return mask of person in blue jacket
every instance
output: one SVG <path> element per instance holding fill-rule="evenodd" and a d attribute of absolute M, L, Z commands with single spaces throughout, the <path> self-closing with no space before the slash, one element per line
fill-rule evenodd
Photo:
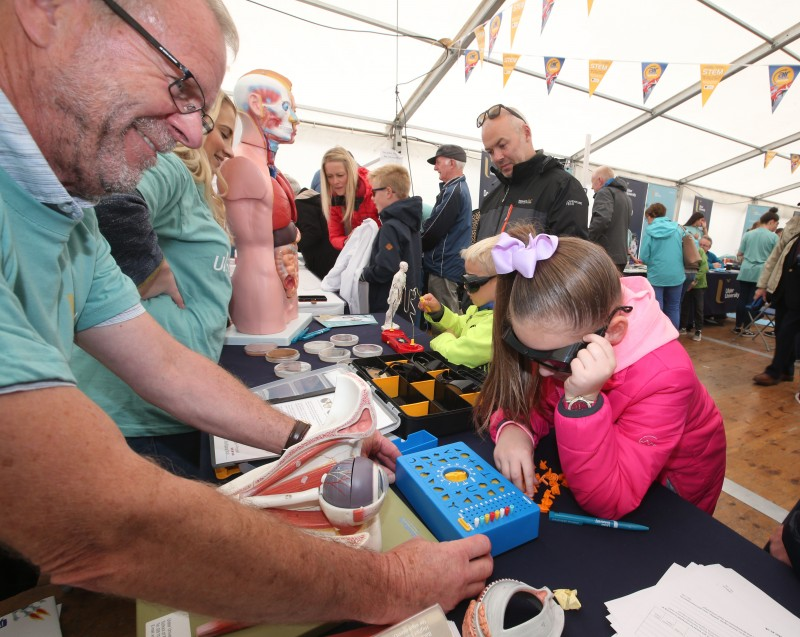
<path fill-rule="evenodd" d="M 643 235 L 639 255 L 640 260 L 647 265 L 647 278 L 655 291 L 657 300 L 663 312 L 669 317 L 675 328 L 679 329 L 682 286 L 685 279 L 681 230 L 676 222 L 666 218 L 666 208 L 661 203 L 654 203 L 645 210 L 645 218 L 648 224 Z"/>
<path fill-rule="evenodd" d="M 472 201 L 463 171 L 467 154 L 461 146 L 446 144 L 438 148 L 434 156 L 428 160 L 440 177 L 440 191 L 430 216 L 423 225 L 421 236 L 423 255 L 423 271 L 426 278 L 425 287 L 441 304 L 457 314 L 461 311 L 458 287 L 465 269 L 461 252 L 471 244 L 472 224 Z"/>

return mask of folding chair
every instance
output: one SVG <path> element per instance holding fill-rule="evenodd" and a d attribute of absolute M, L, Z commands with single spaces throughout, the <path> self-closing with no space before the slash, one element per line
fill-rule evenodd
<path fill-rule="evenodd" d="M 764 334 L 765 331 L 775 329 L 775 310 L 771 307 L 769 303 L 764 302 L 763 298 L 760 298 L 747 306 L 746 305 L 750 322 L 743 329 L 739 336 L 755 339 L 756 337 L 760 337 L 764 346 L 767 351 L 771 351 L 771 347 Z M 745 336 L 743 333 L 748 331 L 753 332 L 753 336 Z"/>

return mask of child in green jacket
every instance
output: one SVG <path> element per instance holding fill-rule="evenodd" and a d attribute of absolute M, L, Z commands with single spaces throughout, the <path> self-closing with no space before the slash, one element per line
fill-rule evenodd
<path fill-rule="evenodd" d="M 464 315 L 456 314 L 443 305 L 431 293 L 420 297 L 419 308 L 425 312 L 425 318 L 440 334 L 430 342 L 431 349 L 439 353 L 450 363 L 464 365 L 473 368 L 488 364 L 491 358 L 493 313 L 496 287 L 496 273 L 491 251 L 497 240 L 496 236 L 480 241 L 461 251 L 461 255 L 465 262 L 464 284 L 472 303 Z"/>

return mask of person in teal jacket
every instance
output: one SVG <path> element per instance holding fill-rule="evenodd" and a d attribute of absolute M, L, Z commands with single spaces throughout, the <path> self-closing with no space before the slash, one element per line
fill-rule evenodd
<path fill-rule="evenodd" d="M 228 266 L 230 239 L 225 229 L 224 203 L 211 187 L 212 179 L 224 159 L 231 156 L 236 107 L 221 91 L 220 97 L 211 112 L 216 128 L 207 135 L 202 150 L 180 149 L 173 153 L 159 155 L 156 166 L 145 172 L 133 194 L 110 197 L 96 207 L 100 228 L 108 240 L 121 269 L 137 283 L 145 308 L 168 332 L 184 345 L 214 361 L 218 360 L 223 345 L 231 288 Z M 139 397 L 126 383 L 81 349 L 75 347 L 70 363 L 80 388 L 116 422 L 131 448 L 143 455 L 155 457 L 162 466 L 179 475 L 209 480 L 214 478 L 206 436 Z M 172 285 L 151 286 L 149 282 L 166 277 L 172 279 Z M 217 177 L 217 187 L 224 191 L 224 182 Z"/>
<path fill-rule="evenodd" d="M 459 315 L 442 305 L 431 293 L 420 297 L 419 308 L 425 312 L 425 319 L 432 324 L 435 330 L 443 332 L 430 341 L 431 349 L 441 354 L 448 362 L 473 368 L 487 365 L 491 360 L 494 305 L 496 286 L 496 273 L 491 251 L 497 241 L 497 235 L 478 242 L 460 252 L 465 264 L 464 284 L 472 302 L 464 315 Z"/>
<path fill-rule="evenodd" d="M 685 279 L 681 230 L 677 223 L 666 218 L 666 208 L 661 203 L 654 203 L 645 210 L 645 218 L 648 224 L 642 238 L 639 255 L 640 260 L 647 265 L 647 278 L 654 289 L 657 301 L 663 312 L 669 317 L 675 328 L 679 329 L 680 311 L 682 290 Z"/>

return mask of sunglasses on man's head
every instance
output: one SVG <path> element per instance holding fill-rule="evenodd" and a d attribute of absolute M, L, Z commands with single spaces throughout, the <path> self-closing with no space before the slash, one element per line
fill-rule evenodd
<path fill-rule="evenodd" d="M 526 358 L 537 363 L 542 366 L 560 373 L 571 373 L 571 363 L 582 349 L 586 348 L 590 344 L 582 340 L 563 347 L 551 350 L 538 350 L 525 346 L 518 338 L 510 325 L 503 334 L 503 340 L 507 345 Z M 593 333 L 603 337 L 608 329 L 609 323 L 616 313 L 621 311 L 627 313 L 632 311 L 632 306 L 619 306 L 610 313 L 605 325 Z"/>
<path fill-rule="evenodd" d="M 462 275 L 462 280 L 468 293 L 474 294 L 483 286 L 491 280 L 496 277 L 496 275 L 486 276 L 482 276 L 467 274 Z"/>
<path fill-rule="evenodd" d="M 498 117 L 503 109 L 504 109 L 513 116 L 521 120 L 525 123 L 527 123 L 524 117 L 514 109 L 501 104 L 498 104 L 491 107 L 482 113 L 477 117 L 476 124 L 478 128 L 481 128 L 487 119 L 494 119 Z"/>

